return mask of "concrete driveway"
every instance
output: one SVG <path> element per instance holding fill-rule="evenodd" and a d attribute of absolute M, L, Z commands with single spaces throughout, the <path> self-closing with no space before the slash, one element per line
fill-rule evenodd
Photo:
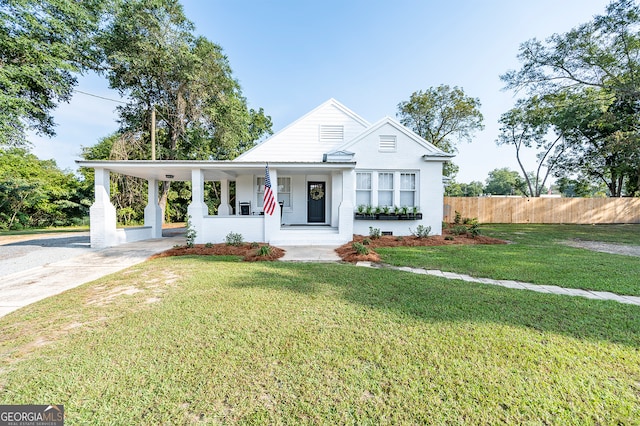
<path fill-rule="evenodd" d="M 164 238 L 142 241 L 99 250 L 89 248 L 89 232 L 83 233 L 0 237 L 0 317 L 27 305 L 142 262 L 154 254 L 168 249 L 176 245 L 185 243 L 184 236 L 179 234 Z"/>

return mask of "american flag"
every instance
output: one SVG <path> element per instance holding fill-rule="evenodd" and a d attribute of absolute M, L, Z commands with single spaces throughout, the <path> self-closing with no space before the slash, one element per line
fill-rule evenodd
<path fill-rule="evenodd" d="M 271 183 L 268 166 L 267 164 L 265 175 L 265 183 L 263 203 L 263 209 L 266 214 L 272 215 L 275 209 L 276 204 L 273 193 L 271 187 Z"/>

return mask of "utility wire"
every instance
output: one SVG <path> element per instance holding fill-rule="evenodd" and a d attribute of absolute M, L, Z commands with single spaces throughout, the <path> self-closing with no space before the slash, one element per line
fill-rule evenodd
<path fill-rule="evenodd" d="M 73 89 L 74 91 L 75 92 L 89 96 L 90 96 L 101 99 L 106 100 L 113 102 L 124 104 L 126 104 L 126 102 L 105 97 L 93 94 L 76 89 Z"/>

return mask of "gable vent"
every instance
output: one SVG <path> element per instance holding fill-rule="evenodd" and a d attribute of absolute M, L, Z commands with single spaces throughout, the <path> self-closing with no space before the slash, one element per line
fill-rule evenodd
<path fill-rule="evenodd" d="M 379 151 L 384 152 L 395 152 L 397 143 L 396 142 L 396 136 L 392 135 L 382 135 L 380 136 L 379 147 Z"/>
<path fill-rule="evenodd" d="M 344 137 L 344 125 L 321 125 L 319 132 L 319 138 L 321 142 L 339 142 L 343 141 Z"/>

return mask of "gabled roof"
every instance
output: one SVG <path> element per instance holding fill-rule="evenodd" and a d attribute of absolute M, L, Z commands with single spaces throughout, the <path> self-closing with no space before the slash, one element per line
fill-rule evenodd
<path fill-rule="evenodd" d="M 390 117 L 385 117 L 364 130 L 361 134 L 330 151 L 326 153 L 330 155 L 343 151 L 348 151 L 348 148 L 354 145 L 386 125 L 390 125 L 423 147 L 428 151 L 425 155 L 425 157 L 434 157 L 447 159 L 455 156 L 438 148 L 434 145 L 428 142 L 423 138 L 417 134 Z"/>
<path fill-rule="evenodd" d="M 335 99 L 331 98 L 288 125 L 264 141 L 237 157 L 234 161 L 242 161 L 247 157 L 251 157 L 254 150 L 262 150 L 264 146 L 269 144 L 271 140 L 277 139 L 283 133 L 294 127 L 308 118 L 329 106 L 336 108 L 348 117 L 365 128 L 371 125 L 369 122 L 357 114 Z"/>

